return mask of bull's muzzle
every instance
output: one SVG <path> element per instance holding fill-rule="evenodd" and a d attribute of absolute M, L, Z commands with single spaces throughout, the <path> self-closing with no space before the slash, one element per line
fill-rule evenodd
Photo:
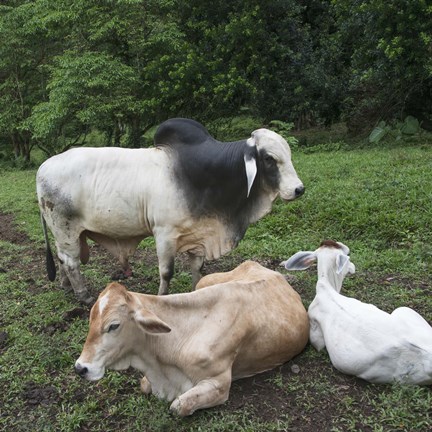
<path fill-rule="evenodd" d="M 302 185 L 298 187 L 297 187 L 294 192 L 295 193 L 295 197 L 297 198 L 303 195 L 305 191 L 305 187 Z"/>

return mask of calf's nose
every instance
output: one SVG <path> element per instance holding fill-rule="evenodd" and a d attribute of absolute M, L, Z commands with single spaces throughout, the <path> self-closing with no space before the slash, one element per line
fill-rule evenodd
<path fill-rule="evenodd" d="M 296 198 L 299 197 L 304 194 L 305 190 L 305 187 L 302 185 L 296 188 L 294 192 L 295 192 L 295 196 Z"/>
<path fill-rule="evenodd" d="M 75 372 L 81 377 L 85 377 L 88 371 L 88 368 L 84 366 L 83 366 L 78 363 L 78 364 L 75 365 Z"/>

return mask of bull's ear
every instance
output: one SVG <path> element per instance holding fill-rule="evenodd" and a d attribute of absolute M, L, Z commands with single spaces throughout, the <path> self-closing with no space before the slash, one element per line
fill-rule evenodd
<path fill-rule="evenodd" d="M 244 160 L 247 179 L 247 197 L 249 197 L 250 192 L 257 173 L 256 151 L 256 147 L 254 135 L 253 133 L 251 137 L 247 140 L 247 144 L 244 156 Z"/>
<path fill-rule="evenodd" d="M 138 324 L 145 332 L 153 334 L 167 333 L 171 331 L 171 328 L 163 321 L 157 317 L 154 313 L 143 307 L 137 310 L 134 315 L 135 320 Z"/>
<path fill-rule="evenodd" d="M 304 270 L 308 268 L 316 261 L 317 257 L 315 252 L 306 251 L 298 252 L 289 258 L 288 260 L 281 263 L 281 266 L 284 266 L 288 270 Z"/>

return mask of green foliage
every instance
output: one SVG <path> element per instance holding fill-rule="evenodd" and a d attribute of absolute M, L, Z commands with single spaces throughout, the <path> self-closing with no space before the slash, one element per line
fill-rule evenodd
<path fill-rule="evenodd" d="M 293 149 L 297 148 L 298 144 L 298 140 L 296 137 L 292 136 L 291 132 L 294 127 L 294 125 L 295 124 L 286 122 L 279 120 L 272 120 L 271 122 L 270 120 L 270 125 L 271 129 L 280 134 L 287 141 L 291 148 L 292 149 Z"/>
<path fill-rule="evenodd" d="M 367 131 L 381 120 L 388 122 L 412 115 L 426 128 L 432 128 L 432 64 L 430 55 L 432 11 L 426 0 L 385 2 L 368 0 L 354 3 L 347 0 L 297 2 L 293 0 L 209 2 L 201 0 L 101 0 L 97 1 L 71 0 L 13 0 L 0 7 L 0 60 L 0 153 L 7 155 L 2 159 L 22 158 L 27 164 L 35 147 L 50 156 L 71 146 L 88 144 L 89 133 L 96 130 L 102 134 L 102 144 L 135 147 L 149 144 L 146 132 L 169 117 L 193 117 L 217 129 L 219 120 L 242 115 L 246 106 L 250 116 L 265 124 L 272 120 L 293 123 L 296 130 L 319 126 L 328 126 L 341 119 L 346 119 L 351 132 Z"/>
<path fill-rule="evenodd" d="M 391 125 L 387 124 L 385 121 L 381 121 L 371 132 L 368 139 L 371 144 L 377 144 L 382 140 L 389 137 L 397 141 L 402 139 L 404 135 L 409 136 L 419 133 L 420 129 L 419 121 L 415 118 L 411 116 L 407 116 L 403 122 L 395 122 Z"/>
<path fill-rule="evenodd" d="M 31 150 L 34 144 L 26 121 L 33 107 L 44 96 L 47 74 L 41 66 L 46 60 L 47 53 L 55 51 L 57 47 L 46 39 L 40 29 L 31 25 L 36 11 L 35 2 L 17 1 L 8 2 L 8 6 L 0 5 L 0 39 L 4 42 L 0 43 L 0 148 L 3 141 L 3 146 L 17 158 L 22 158 L 29 160 Z"/>
<path fill-rule="evenodd" d="M 431 84 L 432 74 L 432 60 L 430 54 L 430 36 L 432 28 L 432 9 L 426 0 L 410 1 L 399 0 L 390 2 L 370 0 L 354 3 L 348 0 L 337 0 L 333 2 L 340 26 L 340 34 L 343 45 L 347 47 L 352 54 L 352 60 L 350 66 L 349 90 L 346 101 L 347 111 L 346 116 L 350 121 L 351 130 L 357 131 L 368 127 L 379 119 L 387 120 L 401 117 L 405 114 L 411 114 L 421 120 L 429 120 L 432 104 Z"/>
<path fill-rule="evenodd" d="M 262 127 L 263 123 L 262 120 L 245 114 L 239 116 L 227 118 L 222 118 L 209 122 L 208 129 L 219 141 L 234 141 L 251 137 L 251 132 Z M 242 111 L 248 112 L 248 109 L 242 109 Z"/>

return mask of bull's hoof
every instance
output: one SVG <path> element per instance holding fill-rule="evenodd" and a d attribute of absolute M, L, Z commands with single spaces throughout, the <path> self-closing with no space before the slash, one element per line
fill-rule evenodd
<path fill-rule="evenodd" d="M 79 302 L 87 306 L 89 306 L 93 305 L 95 301 L 93 297 L 92 297 L 87 293 L 85 293 L 85 294 L 77 296 Z"/>

